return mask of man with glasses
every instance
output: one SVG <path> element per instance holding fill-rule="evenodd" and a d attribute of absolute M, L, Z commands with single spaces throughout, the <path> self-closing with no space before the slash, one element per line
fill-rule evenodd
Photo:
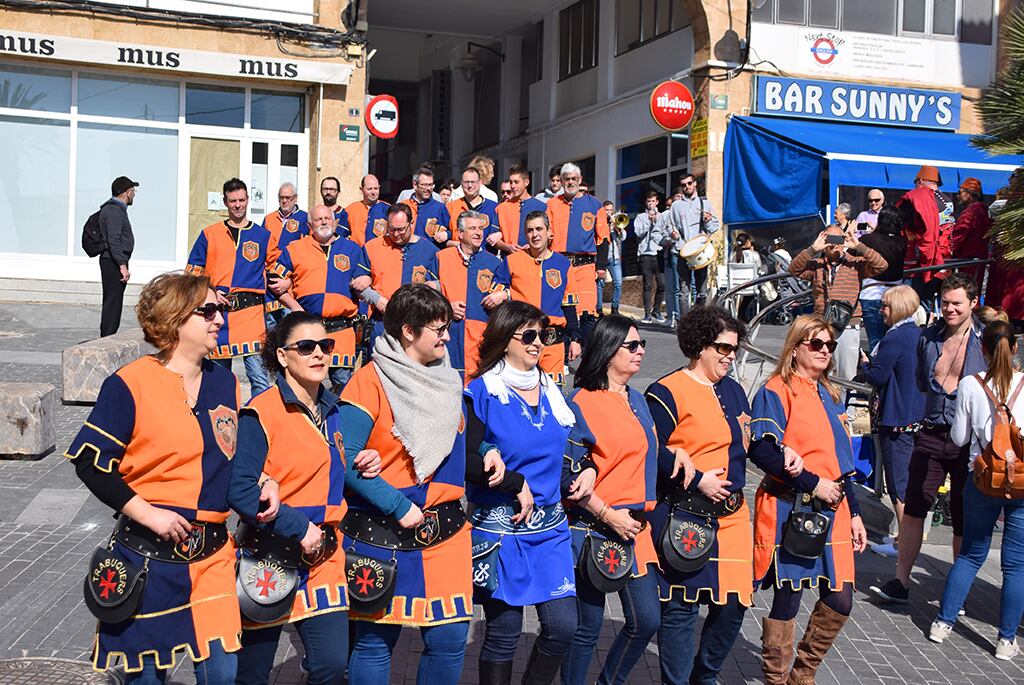
<path fill-rule="evenodd" d="M 562 254 L 570 261 L 572 268 L 572 278 L 577 287 L 578 302 L 577 309 L 584 340 L 595 322 L 597 313 L 597 279 L 603 280 L 607 269 L 610 239 L 607 214 L 600 200 L 582 190 L 583 179 L 580 167 L 573 163 L 565 163 L 561 169 L 562 193 L 549 200 L 546 209 L 553 237 L 552 250 Z"/>
<path fill-rule="evenodd" d="M 286 182 L 280 186 L 278 193 L 279 208 L 269 214 L 264 218 L 263 227 L 271 233 L 271 256 L 275 259 L 286 246 L 292 241 L 300 238 L 308 233 L 308 214 L 297 207 L 297 191 L 294 184 Z"/>
<path fill-rule="evenodd" d="M 500 198 L 502 202 L 510 200 L 512 196 L 512 191 L 511 184 L 510 180 L 504 180 L 500 185 Z"/>
<path fill-rule="evenodd" d="M 880 189 L 873 189 L 868 192 L 867 196 L 868 208 L 860 212 L 855 220 L 858 225 L 858 228 L 863 229 L 863 224 L 867 224 L 873 232 L 877 225 L 878 214 L 884 203 L 884 195 Z"/>
<path fill-rule="evenodd" d="M 387 231 L 384 236 L 370 240 L 363 246 L 363 256 L 356 268 L 356 277 L 352 279 L 351 286 L 370 307 L 370 315 L 373 322 L 373 340 L 384 332 L 383 317 L 389 299 L 400 286 L 411 283 L 425 284 L 436 279 L 436 275 L 429 272 L 428 267 L 438 250 L 433 241 L 413 234 L 413 210 L 404 202 L 387 208 Z"/>
<path fill-rule="evenodd" d="M 446 206 L 439 200 L 434 198 L 433 193 L 435 182 L 433 169 L 422 167 L 417 172 L 413 197 L 401 202 L 410 209 L 412 216 L 413 231 L 415 235 L 432 241 L 437 248 L 445 247 L 452 238 L 449 228 L 451 219 Z"/>
<path fill-rule="evenodd" d="M 321 180 L 320 189 L 320 194 L 324 205 L 331 209 L 335 216 L 340 234 L 345 236 L 349 230 L 349 219 L 346 210 L 337 203 L 340 192 L 340 182 L 337 177 L 329 176 Z"/>
<path fill-rule="evenodd" d="M 352 292 L 351 283 L 363 258 L 362 248 L 350 239 L 338 236 L 336 213 L 328 206 L 321 204 L 313 208 L 309 220 L 310 230 L 308 234 L 286 245 L 270 272 L 293 283 L 292 291 L 283 293 L 279 299 L 291 311 L 305 311 L 321 317 L 329 337 L 335 344 L 333 351 L 327 355 L 332 392 L 339 393 L 353 373 L 356 360 L 356 347 L 361 337 L 363 319 L 358 316 L 357 298 Z"/>
<path fill-rule="evenodd" d="M 233 357 L 242 357 L 252 396 L 270 387 L 270 379 L 258 355 L 266 332 L 265 308 L 267 280 L 266 273 L 276 260 L 270 254 L 271 234 L 267 229 L 249 220 L 247 216 L 249 198 L 246 183 L 233 177 L 223 184 L 223 202 L 227 208 L 228 219 L 208 225 L 198 236 L 190 252 L 185 271 L 190 274 L 208 276 L 219 302 L 227 306 L 223 324 L 218 334 L 217 347 L 209 356 L 212 360 L 230 370 Z"/>
<path fill-rule="evenodd" d="M 511 253 L 520 250 L 526 245 L 525 228 L 525 218 L 532 211 L 545 211 L 546 207 L 544 202 L 530 195 L 529 189 L 530 183 L 530 176 L 525 166 L 521 164 L 515 164 L 509 169 L 507 182 L 510 187 L 510 194 L 496 209 L 497 214 L 507 252 Z"/>
<path fill-rule="evenodd" d="M 450 247 L 455 247 L 460 240 L 457 223 L 460 215 L 466 211 L 473 211 L 481 214 L 486 220 L 484 231 L 485 236 L 484 240 L 491 252 L 497 253 L 499 249 L 508 252 L 507 246 L 502 247 L 502 236 L 499 219 L 496 212 L 498 206 L 496 202 L 482 196 L 481 191 L 482 186 L 480 172 L 475 168 L 470 166 L 462 171 L 461 182 L 462 196 L 447 203 L 446 208 L 450 217 L 449 230 L 451 241 Z"/>
<path fill-rule="evenodd" d="M 683 197 L 673 202 L 670 210 L 673 229 L 671 236 L 676 241 L 672 249 L 677 255 L 685 243 L 700 234 L 713 234 L 720 230 L 720 224 L 712 204 L 706 198 L 699 195 L 696 177 L 692 174 L 686 174 L 680 181 Z M 694 304 L 703 305 L 706 298 L 707 279 L 709 267 L 692 271 L 684 258 L 678 258 L 677 263 L 679 301 L 678 315 L 682 318 L 691 308 L 691 278 L 693 282 L 693 294 Z"/>
<path fill-rule="evenodd" d="M 362 179 L 360 185 L 362 199 L 347 205 L 343 211 L 347 216 L 350 233 L 349 238 L 361 246 L 373 238 L 382 236 L 386 233 L 388 203 L 380 201 L 380 182 L 374 174 L 367 174 Z"/>

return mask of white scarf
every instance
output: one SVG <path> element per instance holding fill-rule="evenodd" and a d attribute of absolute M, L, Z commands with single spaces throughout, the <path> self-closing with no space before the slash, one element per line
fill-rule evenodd
<path fill-rule="evenodd" d="M 459 426 L 463 419 L 462 383 L 458 373 L 451 367 L 446 353 L 444 358 L 428 365 L 421 364 L 411 359 L 403 349 L 399 341 L 387 334 L 383 334 L 374 342 L 373 361 L 393 414 L 393 433 L 411 456 L 418 483 L 422 483 L 434 473 L 451 452 Z"/>
<path fill-rule="evenodd" d="M 556 419 L 562 426 L 571 427 L 575 424 L 575 417 L 555 383 L 538 366 L 529 371 L 521 371 L 513 368 L 503 360 L 482 375 L 488 393 L 498 398 L 502 404 L 509 404 L 509 388 L 525 391 L 535 388 L 539 383 Z"/>

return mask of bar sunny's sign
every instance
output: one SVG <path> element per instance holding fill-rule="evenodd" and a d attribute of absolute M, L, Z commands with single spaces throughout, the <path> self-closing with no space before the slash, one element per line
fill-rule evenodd
<path fill-rule="evenodd" d="M 14 55 L 64 61 L 189 73 L 279 80 L 294 82 L 335 84 L 348 84 L 353 68 L 349 65 L 335 62 L 288 59 L 163 47 L 9 31 L 0 29 L 0 55 Z"/>
<path fill-rule="evenodd" d="M 953 92 L 890 87 L 869 84 L 799 79 L 758 75 L 756 81 L 755 114 L 890 126 L 937 129 L 956 131 L 959 124 L 961 103 L 961 94 Z"/>

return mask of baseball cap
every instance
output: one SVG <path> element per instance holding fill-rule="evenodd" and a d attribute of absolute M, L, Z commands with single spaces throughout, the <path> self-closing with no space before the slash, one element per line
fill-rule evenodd
<path fill-rule="evenodd" d="M 140 184 L 124 176 L 119 176 L 112 182 L 111 191 L 112 196 L 116 196 L 121 194 L 132 187 L 138 187 Z"/>

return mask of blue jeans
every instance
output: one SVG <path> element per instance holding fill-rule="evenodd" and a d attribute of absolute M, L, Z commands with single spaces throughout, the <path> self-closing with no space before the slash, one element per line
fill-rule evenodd
<path fill-rule="evenodd" d="M 469 624 L 468 620 L 453 623 L 421 627 L 421 634 L 424 644 L 424 650 L 419 661 L 416 684 L 421 685 L 457 685 L 461 675 Z M 401 630 L 401 625 L 388 625 L 359 621 L 355 623 L 355 644 L 350 658 L 348 681 L 354 685 L 388 685 L 390 681 L 391 654 L 398 640 Z"/>
<path fill-rule="evenodd" d="M 886 327 L 883 320 L 881 312 L 881 307 L 882 303 L 881 299 L 875 300 L 861 299 L 860 302 L 864 327 L 868 337 L 868 341 L 869 351 L 873 351 L 878 342 L 882 339 L 886 331 Z"/>
<path fill-rule="evenodd" d="M 679 315 L 679 297 L 680 285 L 677 267 L 678 256 L 673 249 L 666 249 L 664 255 L 664 295 L 667 317 L 671 318 Z"/>
<path fill-rule="evenodd" d="M 303 643 L 305 653 L 303 664 L 309 673 L 307 681 L 308 685 L 343 685 L 348 655 L 348 612 L 332 612 L 315 616 L 296 622 L 294 626 Z M 254 630 L 247 630 L 242 633 L 242 649 L 239 653 L 236 685 L 266 685 L 273 666 L 280 636 L 284 625 Z"/>
<path fill-rule="evenodd" d="M 678 594 L 674 594 L 672 600 L 661 603 L 661 624 L 658 635 L 661 675 L 663 685 L 715 685 L 719 673 L 740 632 L 746 609 L 734 596 L 730 596 L 726 605 L 708 604 L 708 614 L 703 625 L 698 649 L 694 636 L 695 627 L 700 611 L 701 604 L 682 601 Z"/>
<path fill-rule="evenodd" d="M 226 653 L 219 641 L 215 641 L 210 644 L 210 656 L 203 661 L 194 663 L 194 668 L 197 685 L 234 685 L 236 673 L 237 653 Z M 143 657 L 143 671 L 127 675 L 126 682 L 136 685 L 161 685 L 165 683 L 170 669 L 156 669 L 155 658 L 151 655 Z"/>
<path fill-rule="evenodd" d="M 484 637 L 480 653 L 480 660 L 491 662 L 506 662 L 513 661 L 522 630 L 523 618 L 523 607 L 511 606 L 500 600 L 491 598 L 482 602 L 486 620 Z M 549 656 L 560 656 L 566 653 L 577 628 L 577 610 L 575 597 L 564 597 L 534 605 L 541 625 L 541 630 L 536 642 L 536 649 Z"/>
<path fill-rule="evenodd" d="M 613 288 L 611 303 L 612 308 L 618 309 L 621 300 L 622 282 L 622 270 L 621 261 L 616 260 L 608 262 L 607 269 L 611 275 Z M 603 279 L 598 279 L 597 290 L 597 306 L 599 313 L 602 309 L 605 283 Z"/>
<path fill-rule="evenodd" d="M 1001 569 L 1003 576 L 1001 595 L 999 637 L 1013 640 L 1024 614 L 1024 500 L 1013 500 L 991 497 L 980 492 L 969 478 L 965 487 L 963 507 L 970 515 L 964 517 L 963 540 L 960 551 L 948 576 L 941 600 L 938 618 L 949 625 L 954 624 L 980 568 L 986 560 L 991 546 L 992 532 L 1000 514 L 1005 515 L 1001 549 Z"/>
<path fill-rule="evenodd" d="M 658 630 L 660 622 L 660 612 L 656 569 L 648 566 L 648 574 L 637 578 L 632 578 L 619 593 L 626 623 L 613 642 L 598 680 L 599 685 L 620 685 L 625 682 L 632 668 L 643 655 L 649 642 Z M 579 625 L 561 669 L 561 678 L 563 685 L 582 685 L 587 682 L 587 672 L 604 619 L 605 594 L 597 590 L 581 574 L 576 575 Z"/>
<path fill-rule="evenodd" d="M 255 396 L 270 387 L 272 383 L 268 372 L 262 363 L 262 357 L 258 354 L 243 356 L 243 362 L 247 378 L 250 382 L 251 396 Z M 217 359 L 212 361 L 231 371 L 233 358 L 226 359 Z"/>

